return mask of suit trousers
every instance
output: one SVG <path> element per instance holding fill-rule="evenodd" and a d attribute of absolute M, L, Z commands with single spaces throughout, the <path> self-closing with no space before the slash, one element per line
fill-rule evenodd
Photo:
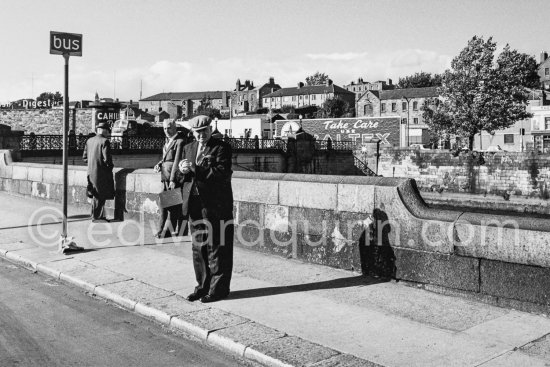
<path fill-rule="evenodd" d="M 207 217 L 217 217 L 208 214 L 208 210 L 203 205 L 199 196 L 192 195 L 189 200 L 190 230 L 191 228 L 193 262 L 196 278 L 198 284 L 194 292 L 200 295 L 209 294 L 216 297 L 223 297 L 229 295 L 233 263 L 233 245 L 234 225 L 232 219 L 224 220 L 208 218 Z"/>
<path fill-rule="evenodd" d="M 158 225 L 158 234 L 163 236 L 165 230 L 165 226 L 168 221 L 168 227 L 166 230 L 168 230 L 170 234 L 184 235 L 185 229 L 183 225 L 184 218 L 181 204 L 167 208 L 162 208 L 160 212 L 160 217 Z M 163 187 L 164 191 L 169 190 L 169 182 L 163 182 Z"/>
<path fill-rule="evenodd" d="M 95 196 L 92 199 L 92 219 L 100 219 L 105 218 L 104 206 L 105 206 L 106 199 L 100 198 L 99 198 Z"/>

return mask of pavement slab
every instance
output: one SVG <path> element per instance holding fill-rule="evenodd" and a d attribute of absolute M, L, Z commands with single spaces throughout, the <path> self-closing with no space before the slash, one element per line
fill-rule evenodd
<path fill-rule="evenodd" d="M 351 355 L 338 355 L 311 365 L 311 367 L 384 367 L 384 366 L 362 359 L 356 357 Z"/>
<path fill-rule="evenodd" d="M 108 284 L 98 287 L 124 298 L 137 302 L 146 302 L 153 299 L 167 297 L 173 294 L 172 293 L 135 280 L 128 280 L 121 282 Z"/>
<path fill-rule="evenodd" d="M 522 366 L 529 367 L 550 367 L 550 361 L 534 358 L 526 354 L 519 352 L 507 352 L 491 360 L 479 365 L 479 367 L 518 367 Z"/>
<path fill-rule="evenodd" d="M 254 322 L 247 322 L 245 323 L 228 327 L 216 331 L 213 333 L 232 340 L 245 346 L 251 346 L 286 336 L 286 333 Z"/>
<path fill-rule="evenodd" d="M 544 336 L 525 345 L 519 349 L 526 354 L 546 360 L 550 362 L 550 333 Z"/>
<path fill-rule="evenodd" d="M 8 242 L 0 244 L 0 254 L 1 254 L 5 255 L 7 252 L 14 251 L 31 248 L 35 248 L 36 246 L 34 245 L 18 241 L 14 241 L 13 239 Z"/>
<path fill-rule="evenodd" d="M 209 331 L 209 332 L 245 323 L 249 321 L 245 318 L 216 309 L 212 308 L 201 310 L 180 315 L 177 318 L 183 319 L 187 322 Z"/>
<path fill-rule="evenodd" d="M 288 336 L 286 337 L 280 338 L 254 345 L 252 349 L 288 364 L 292 366 L 307 366 L 340 354 L 336 351 L 294 336 Z"/>
<path fill-rule="evenodd" d="M 145 303 L 148 306 L 155 308 L 164 312 L 171 316 L 176 316 L 183 315 L 189 313 L 207 309 L 208 307 L 203 304 L 199 302 L 188 302 L 185 298 L 176 295 L 172 295 L 172 296 L 150 300 Z"/>
<path fill-rule="evenodd" d="M 550 333 L 550 319 L 540 317 L 520 312 L 512 311 L 510 313 L 493 320 L 482 323 L 465 331 L 464 334 L 487 340 L 491 340 L 497 343 L 505 344 L 513 348 L 518 348 L 532 341 L 540 338 Z"/>

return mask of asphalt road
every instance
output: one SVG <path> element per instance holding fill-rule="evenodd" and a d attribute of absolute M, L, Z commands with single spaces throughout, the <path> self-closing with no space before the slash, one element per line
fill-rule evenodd
<path fill-rule="evenodd" d="M 63 283 L 19 267 L 0 259 L 0 366 L 157 366 L 253 366 L 250 362 L 236 359 L 210 347 L 189 336 L 177 334 L 161 326 L 127 311 L 87 295 L 83 292 Z"/>

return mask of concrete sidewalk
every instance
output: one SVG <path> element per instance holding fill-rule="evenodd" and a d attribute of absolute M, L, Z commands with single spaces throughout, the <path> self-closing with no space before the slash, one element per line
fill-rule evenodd
<path fill-rule="evenodd" d="M 55 245 L 61 226 L 51 203 L 11 196 L 0 192 L 0 256 L 81 287 L 90 292 L 162 323 L 195 335 L 228 351 L 267 365 L 326 366 L 550 366 L 550 318 L 497 307 L 461 298 L 440 295 L 393 282 L 386 282 L 331 268 L 303 263 L 236 248 L 232 292 L 228 299 L 207 305 L 187 302 L 184 298 L 195 286 L 189 240 L 154 242 L 151 236 L 153 223 L 139 223 L 130 219 L 122 223 L 92 224 L 86 219 L 90 208 L 69 208 L 69 234 L 88 251 L 67 256 L 56 253 Z"/>

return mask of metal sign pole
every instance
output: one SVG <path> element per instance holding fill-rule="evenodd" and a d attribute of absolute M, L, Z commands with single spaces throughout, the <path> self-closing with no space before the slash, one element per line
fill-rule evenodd
<path fill-rule="evenodd" d="M 67 234 L 67 208 L 68 186 L 68 141 L 69 119 L 69 106 L 68 87 L 69 65 L 69 54 L 63 54 L 65 62 L 64 67 L 64 92 L 63 115 L 63 188 L 62 203 L 63 213 L 62 240 L 62 244 L 66 242 Z"/>
<path fill-rule="evenodd" d="M 59 246 L 59 251 L 64 253 L 81 250 L 84 248 L 77 246 L 68 236 L 67 224 L 68 174 L 68 161 L 69 139 L 68 135 L 69 127 L 69 94 L 68 90 L 69 76 L 69 58 L 71 55 L 76 56 L 82 56 L 82 34 L 65 33 L 50 31 L 50 54 L 62 55 L 64 59 L 64 86 L 63 109 L 63 183 L 62 206 L 63 215 L 62 222 L 62 231 Z"/>

